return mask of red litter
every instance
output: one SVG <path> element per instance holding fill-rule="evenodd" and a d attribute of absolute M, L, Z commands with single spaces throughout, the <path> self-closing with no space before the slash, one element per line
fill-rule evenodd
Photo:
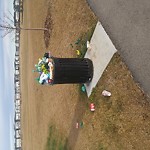
<path fill-rule="evenodd" d="M 94 103 L 91 103 L 90 105 L 90 109 L 93 113 L 95 111 L 95 107 Z"/>

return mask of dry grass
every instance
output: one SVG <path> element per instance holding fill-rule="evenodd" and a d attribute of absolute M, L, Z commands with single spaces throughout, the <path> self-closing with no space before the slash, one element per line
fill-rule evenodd
<path fill-rule="evenodd" d="M 130 73 L 118 54 L 115 54 L 112 60 L 107 68 L 104 73 L 101 79 L 98 83 L 92 94 L 89 99 L 89 101 L 94 102 L 96 106 L 96 111 L 92 114 L 88 109 L 86 112 L 83 120 L 85 123 L 85 129 L 81 133 L 80 139 L 83 143 L 82 135 L 85 138 L 84 134 L 86 134 L 90 142 L 85 144 L 86 145 L 83 149 L 89 148 L 90 149 L 97 149 L 101 147 L 104 149 L 118 150 L 123 149 L 143 149 L 147 150 L 150 149 L 150 132 L 149 128 L 150 122 L 149 118 L 150 116 L 150 105 L 149 100 L 139 88 L 135 83 Z M 103 97 L 101 93 L 105 89 L 111 91 L 112 95 L 110 98 L 106 97 Z"/>

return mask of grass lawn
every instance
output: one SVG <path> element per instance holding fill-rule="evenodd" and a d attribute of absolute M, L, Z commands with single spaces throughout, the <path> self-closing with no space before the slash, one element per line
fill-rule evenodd
<path fill-rule="evenodd" d="M 59 133 L 57 131 L 54 125 L 50 125 L 52 126 L 49 126 L 49 134 L 47 139 L 46 150 L 67 150 L 67 139 L 64 139 L 62 135 Z"/>

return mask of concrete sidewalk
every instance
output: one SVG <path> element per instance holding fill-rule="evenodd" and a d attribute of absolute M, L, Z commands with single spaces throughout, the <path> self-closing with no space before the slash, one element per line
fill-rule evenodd
<path fill-rule="evenodd" d="M 92 91 L 92 90 L 96 85 L 103 73 L 105 69 L 110 61 L 112 57 L 116 51 L 116 50 L 113 44 L 102 26 L 100 22 L 97 23 L 97 24 L 94 32 L 90 42 L 91 49 L 90 50 L 88 49 L 86 54 L 85 57 L 86 58 L 88 58 L 92 60 L 94 67 L 94 73 L 92 81 L 88 84 L 85 84 L 86 89 L 88 97 L 89 97 Z"/>

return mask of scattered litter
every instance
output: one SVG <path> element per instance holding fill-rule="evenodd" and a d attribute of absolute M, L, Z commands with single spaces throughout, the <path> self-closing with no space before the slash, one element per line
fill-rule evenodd
<path fill-rule="evenodd" d="M 80 123 L 80 128 L 83 128 L 83 124 L 84 125 L 82 120 Z"/>
<path fill-rule="evenodd" d="M 90 109 L 93 113 L 95 111 L 95 107 L 94 103 L 91 103 L 90 105 Z"/>
<path fill-rule="evenodd" d="M 81 54 L 82 53 L 78 50 L 76 50 L 77 55 L 80 56 Z"/>
<path fill-rule="evenodd" d="M 90 50 L 92 49 L 91 45 L 89 41 L 87 41 L 87 49 Z"/>
<path fill-rule="evenodd" d="M 81 88 L 82 92 L 86 92 L 86 89 L 84 85 L 83 84 Z"/>
<path fill-rule="evenodd" d="M 76 126 L 77 130 L 79 127 L 79 123 L 77 121 Z"/>
<path fill-rule="evenodd" d="M 74 43 L 78 45 L 80 43 L 81 39 L 79 38 L 80 39 L 76 39 L 78 40 Z"/>
<path fill-rule="evenodd" d="M 76 122 L 76 127 L 78 130 L 79 126 L 81 128 L 83 128 L 83 121 L 79 122 Z"/>
<path fill-rule="evenodd" d="M 103 96 L 110 97 L 111 96 L 111 92 L 104 90 L 102 93 Z"/>

